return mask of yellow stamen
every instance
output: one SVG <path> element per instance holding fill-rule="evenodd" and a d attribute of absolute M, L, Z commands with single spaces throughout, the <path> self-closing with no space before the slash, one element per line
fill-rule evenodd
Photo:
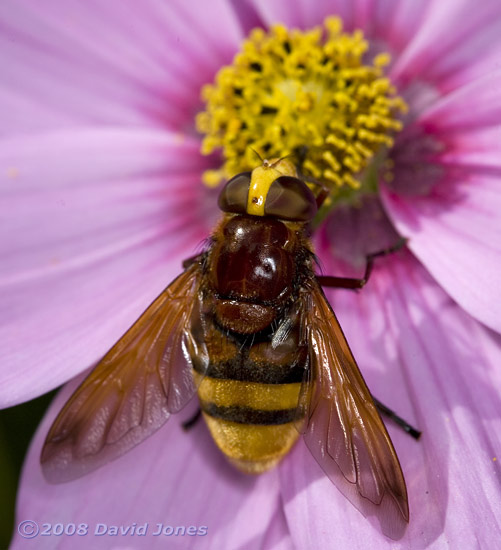
<path fill-rule="evenodd" d="M 301 169 L 305 176 L 314 178 L 331 187 L 334 193 L 347 188 L 355 190 L 361 187 L 359 175 L 382 149 L 393 146 L 392 134 L 401 129 L 401 122 L 395 118 L 407 108 L 382 70 L 391 60 L 386 53 L 375 55 L 371 65 L 365 65 L 362 58 L 370 48 L 361 31 L 343 33 L 340 18 L 328 17 L 322 26 L 306 32 L 288 29 L 282 25 L 275 25 L 268 33 L 261 29 L 254 29 L 234 59 L 233 65 L 224 67 L 217 74 L 215 84 L 205 86 L 201 92 L 207 108 L 197 116 L 197 129 L 205 135 L 202 144 L 202 153 L 207 155 L 221 148 L 224 162 L 221 170 L 206 173 L 203 181 L 213 186 L 218 178 L 226 179 L 239 172 L 250 170 L 256 165 L 254 149 L 264 158 L 281 157 L 291 154 L 301 155 Z"/>

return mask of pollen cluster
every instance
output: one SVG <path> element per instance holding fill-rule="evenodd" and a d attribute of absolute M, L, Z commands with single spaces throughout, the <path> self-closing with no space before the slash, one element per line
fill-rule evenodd
<path fill-rule="evenodd" d="M 204 181 L 211 186 L 238 173 L 256 166 L 255 150 L 262 158 L 278 158 L 294 153 L 303 175 L 322 182 L 334 191 L 347 187 L 358 190 L 361 181 L 357 176 L 380 150 L 393 144 L 392 134 L 401 129 L 401 123 L 396 117 L 407 108 L 383 72 L 390 59 L 387 54 L 376 55 L 369 66 L 363 64 L 369 48 L 361 31 L 343 33 L 340 19 L 333 17 L 325 20 L 323 28 L 318 27 L 306 32 L 288 29 L 281 25 L 273 26 L 269 32 L 259 29 L 253 30 L 230 66 L 223 67 L 216 76 L 215 84 L 204 86 L 201 93 L 207 108 L 197 116 L 197 129 L 205 135 L 202 144 L 202 154 L 208 154 L 221 149 L 224 163 L 221 170 L 205 172 Z"/>

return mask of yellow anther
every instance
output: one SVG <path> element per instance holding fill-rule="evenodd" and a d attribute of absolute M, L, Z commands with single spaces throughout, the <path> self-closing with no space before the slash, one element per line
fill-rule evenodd
<path fill-rule="evenodd" d="M 335 184 L 336 186 L 340 187 L 344 184 L 343 183 L 342 179 L 338 173 L 333 171 L 329 169 L 323 171 L 323 176 L 327 182 L 331 182 Z"/>
<path fill-rule="evenodd" d="M 355 141 L 354 146 L 358 152 L 360 152 L 363 156 L 367 158 L 371 158 L 373 154 L 373 153 L 370 149 L 366 147 L 360 142 L 356 142 Z"/>
<path fill-rule="evenodd" d="M 330 145 L 331 145 L 340 150 L 345 150 L 347 146 L 347 142 L 341 138 L 333 134 L 330 134 L 326 137 L 325 142 Z"/>
<path fill-rule="evenodd" d="M 342 169 L 340 164 L 331 151 L 324 151 L 322 155 L 323 160 L 328 164 L 330 168 L 336 172 L 338 172 Z"/>
<path fill-rule="evenodd" d="M 215 84 L 202 87 L 202 98 L 206 103 L 205 111 L 196 117 L 197 129 L 206 136 L 202 141 L 202 154 L 209 154 L 222 148 L 223 164 L 221 170 L 208 172 L 203 179 L 209 185 L 213 185 L 217 176 L 226 179 L 239 172 L 251 169 L 257 164 L 252 148 L 263 157 L 279 157 L 301 151 L 302 173 L 331 186 L 333 190 L 345 187 L 354 189 L 360 186 L 357 176 L 366 168 L 381 148 L 393 144 L 392 134 L 402 128 L 397 116 L 406 110 L 406 104 L 396 93 L 382 69 L 391 61 L 387 53 L 377 54 L 371 65 L 364 65 L 362 59 L 369 46 L 361 31 L 344 34 L 339 17 L 327 17 L 322 27 L 316 27 L 308 31 L 290 30 L 283 25 L 276 25 L 268 31 L 253 29 L 231 66 L 223 67 L 216 76 Z"/>
<path fill-rule="evenodd" d="M 221 170 L 207 170 L 202 174 L 202 179 L 203 183 L 209 187 L 216 187 L 220 182 L 223 175 Z"/>
<path fill-rule="evenodd" d="M 312 177 L 316 179 L 320 179 L 322 175 L 322 171 L 319 168 L 315 163 L 308 159 L 304 161 L 303 166 L 303 170 L 307 171 L 308 173 L 312 175 Z"/>
<path fill-rule="evenodd" d="M 359 181 L 354 178 L 351 174 L 347 173 L 346 172 L 343 176 L 344 183 L 345 183 L 349 186 L 354 189 L 359 189 L 361 185 Z"/>
<path fill-rule="evenodd" d="M 379 68 L 386 66 L 390 63 L 391 59 L 390 55 L 387 53 L 382 53 L 377 55 L 374 59 L 374 65 Z"/>

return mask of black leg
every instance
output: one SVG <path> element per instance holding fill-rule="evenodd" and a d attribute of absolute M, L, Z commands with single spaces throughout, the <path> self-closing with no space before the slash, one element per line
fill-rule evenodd
<path fill-rule="evenodd" d="M 406 238 L 401 238 L 396 244 L 388 248 L 371 254 L 366 257 L 366 266 L 364 275 L 362 279 L 326 276 L 321 275 L 317 276 L 318 282 L 323 286 L 337 288 L 352 289 L 357 290 L 362 288 L 369 280 L 373 267 L 374 259 L 391 254 L 401 249 L 406 244 L 407 240 Z"/>
<path fill-rule="evenodd" d="M 422 432 L 415 428 L 406 421 L 399 416 L 392 410 L 386 406 L 373 396 L 374 403 L 379 411 L 390 418 L 405 431 L 415 439 L 418 440 L 420 437 Z"/>
<path fill-rule="evenodd" d="M 189 419 L 182 423 L 182 428 L 186 431 L 187 431 L 193 427 L 201 417 L 201 410 L 199 407 L 198 409 L 194 415 Z"/>
<path fill-rule="evenodd" d="M 200 258 L 200 254 L 196 254 L 196 255 L 190 257 L 186 259 L 182 262 L 182 266 L 185 270 L 186 269 L 192 265 L 194 263 Z"/>

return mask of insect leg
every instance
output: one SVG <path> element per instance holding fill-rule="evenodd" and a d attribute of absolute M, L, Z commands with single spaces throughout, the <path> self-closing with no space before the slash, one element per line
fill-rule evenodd
<path fill-rule="evenodd" d="M 406 238 L 402 238 L 394 245 L 386 249 L 370 254 L 366 258 L 366 266 L 364 275 L 361 279 L 353 278 L 349 278 L 330 276 L 325 276 L 321 275 L 317 276 L 318 282 L 323 286 L 338 288 L 352 289 L 357 290 L 362 288 L 369 280 L 373 267 L 374 259 L 391 254 L 401 249 L 406 244 L 407 240 Z"/>
<path fill-rule="evenodd" d="M 317 207 L 319 210 L 330 193 L 330 189 L 323 183 L 313 179 L 314 178 L 309 178 L 303 177 L 303 181 L 307 183 L 309 187 L 314 186 L 317 188 L 314 192 L 317 205 Z"/>
<path fill-rule="evenodd" d="M 199 258 L 200 258 L 200 254 L 197 254 L 183 260 L 182 265 L 183 268 L 186 269 L 192 265 L 192 264 L 196 263 Z"/>
<path fill-rule="evenodd" d="M 198 408 L 194 415 L 190 418 L 184 422 L 183 421 L 182 426 L 183 430 L 187 431 L 191 429 L 197 422 L 200 419 L 201 415 L 201 410 L 202 409 Z"/>
<path fill-rule="evenodd" d="M 422 432 L 415 428 L 406 421 L 396 414 L 396 413 L 373 396 L 374 403 L 379 411 L 390 418 L 405 431 L 415 439 L 418 440 L 420 437 Z"/>

